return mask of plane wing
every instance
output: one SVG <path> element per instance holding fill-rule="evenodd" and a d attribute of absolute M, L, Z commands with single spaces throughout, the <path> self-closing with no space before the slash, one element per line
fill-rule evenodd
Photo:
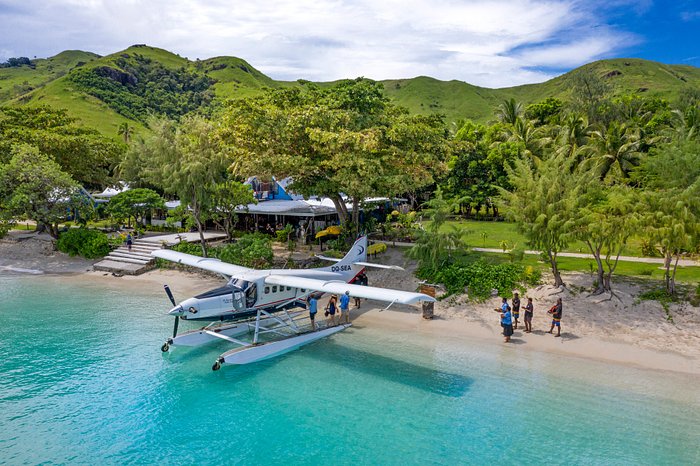
<path fill-rule="evenodd" d="M 434 302 L 435 298 L 429 296 L 421 293 L 411 292 L 382 288 L 351 284 L 341 281 L 328 281 L 308 278 L 290 275 L 270 275 L 265 277 L 266 284 L 287 286 L 304 289 L 312 290 L 326 293 L 343 294 L 348 291 L 351 296 L 356 297 L 378 300 L 388 302 L 406 304 L 413 304 L 422 301 Z"/>
<path fill-rule="evenodd" d="M 177 263 L 186 265 L 221 274 L 230 277 L 234 275 L 251 271 L 252 269 L 228 263 L 223 262 L 218 259 L 212 258 L 205 258 L 175 251 L 163 249 L 150 252 L 152 256 L 156 257 Z"/>

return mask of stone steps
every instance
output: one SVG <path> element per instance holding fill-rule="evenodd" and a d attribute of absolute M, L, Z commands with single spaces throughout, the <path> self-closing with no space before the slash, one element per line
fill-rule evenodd
<path fill-rule="evenodd" d="M 94 270 L 105 271 L 120 274 L 137 275 L 145 272 L 155 266 L 155 258 L 151 256 L 151 252 L 157 250 L 162 249 L 160 242 L 152 241 L 145 241 L 141 239 L 136 239 L 132 245 L 131 251 L 124 245 L 111 252 L 100 262 L 94 265 Z"/>

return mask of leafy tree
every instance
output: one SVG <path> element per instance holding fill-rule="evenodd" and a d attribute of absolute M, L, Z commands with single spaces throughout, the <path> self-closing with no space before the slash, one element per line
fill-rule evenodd
<path fill-rule="evenodd" d="M 87 187 L 103 187 L 109 183 L 113 168 L 121 157 L 122 149 L 119 144 L 101 135 L 95 130 L 79 126 L 74 119 L 68 116 L 65 110 L 58 110 L 43 106 L 41 107 L 10 107 L 0 108 L 0 163 L 7 162 L 7 158 L 15 145 L 26 144 L 33 146 L 59 164 L 61 170 L 67 173 L 75 180 Z"/>
<path fill-rule="evenodd" d="M 654 149 L 635 172 L 635 179 L 639 181 L 646 190 L 641 197 L 643 208 L 643 222 L 646 233 L 652 242 L 661 246 L 664 259 L 666 289 L 671 294 L 675 293 L 675 277 L 678 261 L 683 254 L 696 249 L 700 242 L 700 143 L 693 141 L 677 141 Z"/>
<path fill-rule="evenodd" d="M 66 218 L 69 208 L 76 203 L 72 200 L 76 195 L 78 185 L 67 173 L 63 172 L 58 164 L 32 146 L 20 145 L 13 150 L 11 160 L 5 165 L 0 165 L 0 205 L 3 205 L 9 215 L 16 216 L 24 216 L 37 222 L 38 226 L 45 226 L 53 238 L 58 238 L 58 224 Z"/>
<path fill-rule="evenodd" d="M 234 180 L 229 179 L 213 186 L 212 203 L 215 207 L 211 213 L 211 217 L 214 222 L 226 232 L 227 238 L 230 242 L 233 236 L 233 227 L 237 221 L 236 209 L 242 206 L 246 206 L 252 203 L 257 203 L 250 186 Z"/>
<path fill-rule="evenodd" d="M 132 216 L 136 225 L 143 224 L 145 220 L 145 216 L 154 209 L 164 209 L 164 202 L 161 196 L 156 192 L 147 188 L 135 188 L 120 193 L 111 198 L 106 211 L 113 217 L 119 219 L 129 219 L 129 225 Z"/>
<path fill-rule="evenodd" d="M 292 190 L 305 196 L 316 195 L 327 196 L 333 200 L 342 223 L 350 219 L 357 229 L 360 209 L 365 198 L 377 196 L 391 196 L 432 184 L 434 172 L 442 170 L 447 151 L 446 130 L 440 117 L 411 116 L 403 109 L 395 108 L 384 95 L 381 84 L 361 78 L 356 80 L 341 81 L 332 88 L 323 90 L 313 87 L 304 93 L 298 89 L 273 90 L 257 98 L 235 101 L 226 112 L 224 136 L 240 162 L 242 171 L 262 176 L 293 177 Z M 349 216 L 341 192 L 352 200 L 352 220 Z"/>
<path fill-rule="evenodd" d="M 213 124 L 202 116 L 189 116 L 183 118 L 178 126 L 173 120 L 153 118 L 148 126 L 152 129 L 152 135 L 137 147 L 145 152 L 139 156 L 124 161 L 122 169 L 125 173 L 141 172 L 141 179 L 161 189 L 165 192 L 179 197 L 191 224 L 195 225 L 200 235 L 202 252 L 206 258 L 206 245 L 204 239 L 204 224 L 216 209 L 213 199 L 215 186 L 227 179 L 227 168 L 229 161 Z"/>
<path fill-rule="evenodd" d="M 597 265 L 597 274 L 595 294 L 600 294 L 606 292 L 613 294 L 611 281 L 621 253 L 629 238 L 637 230 L 638 220 L 636 213 L 637 205 L 636 200 L 637 194 L 627 187 L 619 186 L 610 188 L 605 186 L 594 176 L 589 176 L 581 179 L 574 195 L 576 200 L 574 216 L 572 222 L 573 237 L 583 241 L 588 247 Z"/>
<path fill-rule="evenodd" d="M 575 113 L 585 115 L 590 124 L 599 123 L 605 124 L 608 116 L 605 111 L 611 91 L 611 87 L 590 68 L 584 68 L 579 70 L 570 77 L 571 83 L 571 99 L 570 106 Z"/>
<path fill-rule="evenodd" d="M 437 271 L 448 264 L 455 253 L 467 247 L 462 240 L 465 231 L 454 226 L 448 231 L 443 231 L 443 227 L 448 218 L 454 211 L 457 206 L 455 202 L 444 198 L 442 191 L 438 188 L 433 199 L 427 202 L 425 211 L 431 219 L 426 230 L 421 230 L 415 243 L 408 252 L 409 257 L 418 260 L 421 267 L 428 270 Z"/>
<path fill-rule="evenodd" d="M 516 222 L 520 231 L 525 235 L 530 246 L 542 252 L 549 262 L 556 286 L 564 286 L 557 262 L 557 256 L 568 244 L 571 238 L 573 207 L 573 194 L 581 181 L 581 175 L 571 171 L 571 162 L 560 156 L 552 156 L 543 160 L 537 170 L 521 159 L 515 161 L 512 168 L 508 166 L 506 170 L 514 188 L 512 193 L 500 187 L 501 199 L 506 209 L 506 216 Z"/>
<path fill-rule="evenodd" d="M 691 196 L 689 191 L 670 190 L 661 192 L 645 192 L 642 200 L 646 213 L 643 217 L 646 233 L 653 242 L 660 245 L 665 260 L 664 265 L 664 279 L 668 294 L 676 294 L 675 279 L 677 266 L 681 256 L 698 245 L 698 225 L 700 225 L 700 217 L 692 206 L 696 200 Z"/>
<path fill-rule="evenodd" d="M 527 106 L 524 113 L 526 118 L 533 121 L 536 126 L 541 126 L 547 124 L 554 124 L 558 120 L 563 107 L 563 102 L 560 100 L 553 97 L 549 97 L 544 100 Z"/>

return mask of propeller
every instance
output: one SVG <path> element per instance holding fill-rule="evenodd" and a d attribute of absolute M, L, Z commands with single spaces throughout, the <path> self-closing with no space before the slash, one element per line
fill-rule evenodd
<path fill-rule="evenodd" d="M 174 308 L 177 305 L 172 293 L 168 285 L 164 285 L 164 289 Z M 175 338 L 177 334 L 179 322 L 179 316 L 175 316 L 175 319 L 173 331 L 173 338 Z"/>

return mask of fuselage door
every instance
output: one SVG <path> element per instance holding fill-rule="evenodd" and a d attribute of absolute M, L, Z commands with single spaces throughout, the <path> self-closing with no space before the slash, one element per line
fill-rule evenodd
<path fill-rule="evenodd" d="M 241 311 L 239 310 L 244 310 L 246 306 L 245 304 L 246 304 L 244 300 L 244 293 L 240 291 L 234 291 L 233 294 L 233 304 L 234 310 Z"/>
<path fill-rule="evenodd" d="M 257 301 L 257 286 L 255 283 L 251 283 L 251 284 L 247 289 L 245 293 L 246 295 L 246 308 L 250 308 L 254 307 Z"/>

